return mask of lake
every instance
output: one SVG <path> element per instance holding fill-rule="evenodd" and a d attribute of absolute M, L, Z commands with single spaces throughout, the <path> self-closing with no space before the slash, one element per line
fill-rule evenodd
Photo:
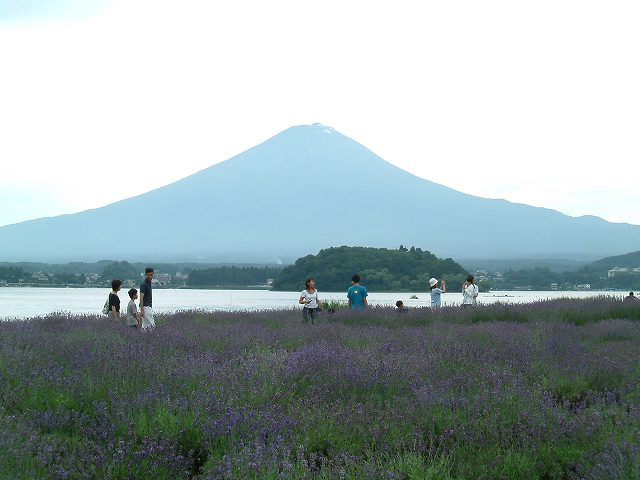
<path fill-rule="evenodd" d="M 277 292 L 266 290 L 206 290 L 184 289 L 157 289 L 153 293 L 155 311 L 161 313 L 173 312 L 179 310 L 201 309 L 211 311 L 269 310 L 276 309 L 303 308 L 297 302 L 301 292 Z M 68 312 L 74 314 L 99 314 L 110 290 L 106 288 L 50 288 L 4 287 L 0 289 L 0 319 L 20 319 L 46 315 L 53 312 Z M 479 293 L 479 304 L 500 303 L 523 303 L 563 297 L 584 298 L 602 295 L 607 295 L 621 298 L 625 295 L 620 292 L 573 291 L 493 291 Z M 370 305 L 394 307 L 397 300 L 402 300 L 407 307 L 425 307 L 430 305 L 430 296 L 427 292 L 405 293 L 382 293 L 370 292 L 368 298 Z M 461 292 L 442 294 L 442 306 L 459 305 L 462 299 Z M 318 292 L 321 300 L 333 300 L 346 301 L 346 289 L 345 292 Z M 119 294 L 122 304 L 126 306 L 129 299 L 125 290 L 121 290 Z M 418 299 L 410 299 L 413 294 Z"/>

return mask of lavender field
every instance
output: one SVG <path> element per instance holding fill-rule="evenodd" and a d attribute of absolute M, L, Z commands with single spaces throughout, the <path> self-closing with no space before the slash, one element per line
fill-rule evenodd
<path fill-rule="evenodd" d="M 156 331 L 142 334 L 101 317 L 56 315 L 24 321 L 0 323 L 0 478 L 104 479 L 336 479 L 640 479 L 640 307 L 606 297 L 584 300 L 563 299 L 526 305 L 495 305 L 466 310 L 450 306 L 437 312 L 420 308 L 403 314 L 377 307 L 361 315 L 345 311 L 321 315 L 316 324 L 303 324 L 298 310 L 237 313 L 180 312 L 158 318 Z"/>

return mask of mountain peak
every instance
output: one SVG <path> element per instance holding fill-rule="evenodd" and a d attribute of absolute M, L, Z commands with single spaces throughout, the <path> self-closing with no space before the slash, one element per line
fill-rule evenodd
<path fill-rule="evenodd" d="M 322 123 L 315 123 L 311 125 L 310 126 L 310 127 L 316 129 L 320 129 L 324 131 L 326 133 L 331 133 L 335 131 L 336 130 L 332 127 L 321 124 Z"/>
<path fill-rule="evenodd" d="M 334 134 L 341 137 L 348 138 L 339 132 L 334 128 L 320 123 L 315 123 L 310 125 L 304 124 L 290 127 L 266 142 L 266 143 L 273 139 L 280 137 L 280 136 L 297 135 L 305 136 L 328 135 Z"/>
<path fill-rule="evenodd" d="M 640 227 L 596 221 L 592 218 L 572 218 L 554 211 L 471 196 L 415 176 L 387 162 L 362 145 L 326 124 L 297 125 L 236 156 L 162 188 L 100 208 L 75 214 L 21 223 L 0 228 L 0 260 L 52 261 L 93 260 L 106 257 L 156 260 L 205 257 L 210 261 L 261 262 L 277 257 L 289 260 L 333 246 L 348 245 L 395 248 L 401 244 L 413 244 L 444 258 L 503 258 L 563 255 L 601 257 L 636 250 L 640 240 Z M 150 232 L 143 243 L 136 234 L 122 232 Z"/>

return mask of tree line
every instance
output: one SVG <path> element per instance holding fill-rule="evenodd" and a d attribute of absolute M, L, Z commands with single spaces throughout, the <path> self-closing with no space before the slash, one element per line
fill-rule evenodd
<path fill-rule="evenodd" d="M 315 276 L 319 289 L 326 291 L 341 291 L 348 287 L 351 275 L 358 272 L 367 288 L 378 291 L 425 291 L 430 277 L 446 280 L 452 291 L 462 284 L 466 270 L 452 259 L 440 259 L 429 252 L 415 247 L 407 248 L 401 245 L 397 250 L 366 247 L 332 247 L 301 258 L 288 267 L 276 266 L 239 266 L 189 263 L 175 264 L 154 263 L 157 272 L 172 274 L 173 280 L 166 286 L 204 288 L 228 288 L 267 284 L 268 279 L 274 279 L 273 286 L 276 290 L 302 290 L 306 277 Z M 608 278 L 608 271 L 614 267 L 634 267 L 640 265 L 640 251 L 619 256 L 602 259 L 573 271 L 557 272 L 547 267 L 507 268 L 500 275 L 479 282 L 483 292 L 490 289 L 509 290 L 527 288 L 534 290 L 550 290 L 555 283 L 560 290 L 573 290 L 579 285 L 589 284 L 593 289 L 640 290 L 640 275 L 619 273 Z M 49 285 L 108 286 L 113 278 L 137 281 L 141 278 L 146 264 L 107 260 L 93 263 L 76 262 L 52 265 L 32 262 L 12 263 L 0 262 L 0 283 L 16 284 Z M 182 273 L 189 276 L 187 280 L 174 278 L 176 273 Z"/>
<path fill-rule="evenodd" d="M 113 278 L 136 283 L 142 280 L 145 264 L 121 261 L 117 262 L 101 262 L 93 264 L 83 264 L 89 273 L 76 273 L 72 267 L 67 272 L 58 265 L 50 266 L 43 264 L 25 264 L 25 266 L 0 265 L 0 282 L 11 284 L 45 285 L 56 286 L 69 285 L 101 287 L 108 287 Z M 201 266 L 201 268 L 193 268 L 194 264 L 183 265 L 179 264 L 153 264 L 157 273 L 161 272 L 170 274 L 170 280 L 164 284 L 169 287 L 181 287 L 188 286 L 201 288 L 205 287 L 220 288 L 242 287 L 259 285 L 265 286 L 268 280 L 275 278 L 282 271 L 282 266 Z M 176 273 L 182 273 L 183 277 L 177 278 Z"/>
<path fill-rule="evenodd" d="M 556 284 L 558 289 L 565 290 L 571 290 L 580 285 L 590 285 L 591 289 L 613 289 L 640 290 L 640 275 L 620 273 L 613 277 L 608 277 L 608 270 L 598 265 L 592 264 L 581 267 L 577 271 L 567 272 L 553 272 L 547 267 L 540 267 L 514 270 L 510 269 L 504 270 L 502 282 L 491 282 L 491 287 L 496 289 L 509 290 L 528 287 L 532 290 L 550 290 L 552 284 Z"/>
<path fill-rule="evenodd" d="M 282 271 L 282 267 L 273 266 L 271 267 L 246 267 L 224 266 L 222 267 L 191 270 L 187 281 L 187 285 L 197 287 L 233 287 L 262 286 L 266 285 L 268 281 L 275 278 Z"/>
<path fill-rule="evenodd" d="M 358 273 L 362 280 L 362 284 L 372 291 L 425 291 L 428 287 L 428 280 L 432 277 L 445 280 L 453 285 L 461 285 L 467 272 L 464 268 L 450 258 L 440 259 L 431 253 L 415 247 L 407 248 L 402 245 L 397 249 L 340 246 L 322 250 L 316 255 L 310 255 L 300 258 L 292 265 L 285 268 L 274 280 L 273 289 L 282 291 L 303 290 L 306 277 L 315 277 L 318 288 L 323 291 L 344 291 L 350 284 L 351 276 Z"/>

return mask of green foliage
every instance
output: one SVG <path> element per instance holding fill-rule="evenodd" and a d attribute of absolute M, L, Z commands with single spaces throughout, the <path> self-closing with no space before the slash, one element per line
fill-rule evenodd
<path fill-rule="evenodd" d="M 31 275 L 25 272 L 22 268 L 18 267 L 6 266 L 0 266 L 0 280 L 5 281 L 11 283 L 16 283 L 20 280 L 23 280 L 31 277 Z"/>
<path fill-rule="evenodd" d="M 640 266 L 640 249 L 639 251 L 631 252 L 626 254 L 604 258 L 595 262 L 593 262 L 592 266 L 607 270 L 611 269 L 615 267 L 630 267 L 632 268 Z"/>
<path fill-rule="evenodd" d="M 403 452 L 392 458 L 388 465 L 388 470 L 397 473 L 403 478 L 410 480 L 449 480 L 453 478 L 450 474 L 451 467 L 449 466 L 447 457 L 440 458 L 435 461 L 431 461 L 420 453 L 410 452 Z"/>
<path fill-rule="evenodd" d="M 290 291 L 303 289 L 305 278 L 314 277 L 319 288 L 323 291 L 341 291 L 349 288 L 352 275 L 359 274 L 363 285 L 373 291 L 425 291 L 428 287 L 428 281 L 430 277 L 446 280 L 454 284 L 461 283 L 466 272 L 461 266 L 450 258 L 440 259 L 429 252 L 415 247 L 407 249 L 403 246 L 396 250 L 377 248 L 341 246 L 322 250 L 316 255 L 311 255 L 298 259 L 294 265 L 285 268 L 274 280 L 274 290 Z"/>
<path fill-rule="evenodd" d="M 508 269 L 503 273 L 504 283 L 502 288 L 507 289 L 511 289 L 515 287 L 522 287 L 526 286 L 531 288 L 531 290 L 548 290 L 551 283 L 560 283 L 560 274 L 552 272 L 548 267 L 535 267 L 535 268 L 515 270 Z"/>
<path fill-rule="evenodd" d="M 331 320 L 311 326 L 301 322 L 298 311 L 239 313 L 195 311 L 159 316 L 159 334 L 143 334 L 93 318 L 55 318 L 0 324 L 0 478 L 163 478 L 177 480 L 196 478 L 309 478 L 485 479 L 586 478 L 637 478 L 638 353 L 640 308 L 604 298 L 585 301 L 563 299 L 528 305 L 430 309 L 412 309 L 402 316 L 387 308 L 373 308 L 363 314 L 340 311 Z"/>
<path fill-rule="evenodd" d="M 322 304 L 322 308 L 326 311 L 333 310 L 333 311 L 341 309 L 348 309 L 349 307 L 348 302 L 346 301 L 333 300 L 329 301 L 321 301 Z"/>
<path fill-rule="evenodd" d="M 54 279 L 57 284 L 69 284 L 73 285 L 82 284 L 86 283 L 86 276 L 83 274 L 61 273 L 55 275 Z"/>
<path fill-rule="evenodd" d="M 266 285 L 268 279 L 272 279 L 281 273 L 281 267 L 246 267 L 224 266 L 223 267 L 211 268 L 190 271 L 188 282 L 188 286 L 209 287 L 243 287 L 253 285 Z"/>
<path fill-rule="evenodd" d="M 104 267 L 101 276 L 103 280 L 109 284 L 112 279 L 129 280 L 129 279 L 136 280 L 140 280 L 142 277 L 142 271 L 128 262 L 123 260 L 124 261 L 112 263 Z"/>
<path fill-rule="evenodd" d="M 631 273 L 619 273 L 614 277 L 608 277 L 608 272 L 610 265 L 626 267 L 628 262 L 624 261 L 616 265 L 614 259 L 604 263 L 598 262 L 584 266 L 574 271 L 558 272 L 551 271 L 548 267 L 523 268 L 518 270 L 508 269 L 504 271 L 503 276 L 504 281 L 500 284 L 500 289 L 507 290 L 528 287 L 532 290 L 549 290 L 551 283 L 556 283 L 561 290 L 572 290 L 578 285 L 589 284 L 592 289 L 607 289 L 640 290 L 640 275 Z M 631 256 L 629 261 L 635 261 L 636 256 Z M 640 263 L 632 266 L 637 267 Z"/>

